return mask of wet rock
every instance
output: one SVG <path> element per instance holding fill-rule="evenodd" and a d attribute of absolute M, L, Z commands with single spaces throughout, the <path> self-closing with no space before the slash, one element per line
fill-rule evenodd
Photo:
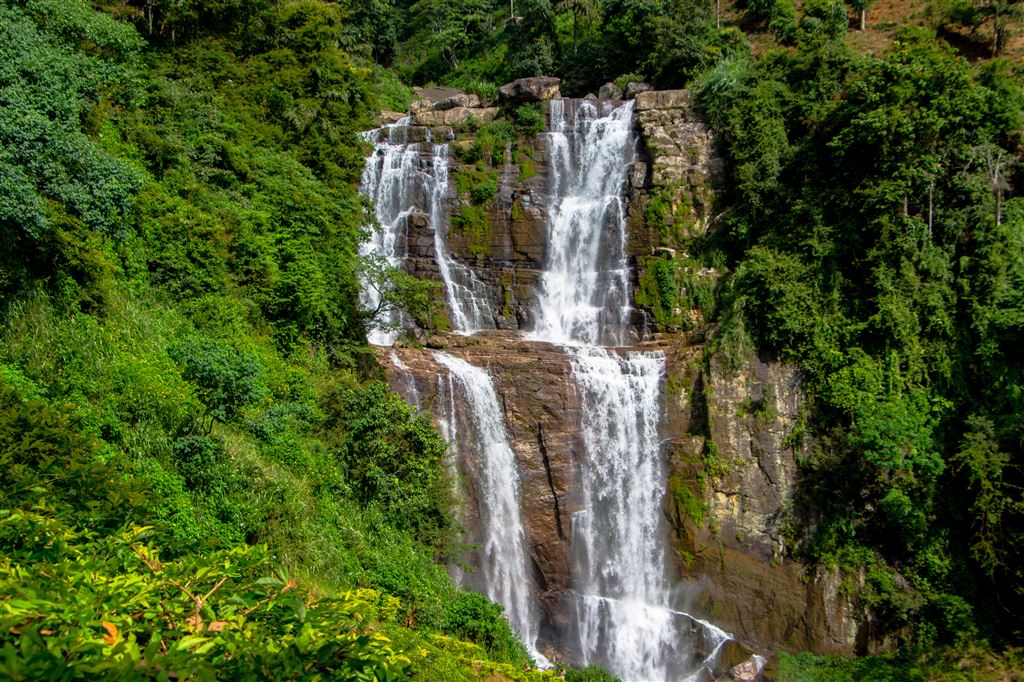
<path fill-rule="evenodd" d="M 729 669 L 729 678 L 735 682 L 756 682 L 762 679 L 761 672 L 765 664 L 765 659 L 757 654 L 751 656 L 746 660 L 736 665 Z"/>
<path fill-rule="evenodd" d="M 623 99 L 623 90 L 610 81 L 599 88 L 598 97 L 600 99 L 611 99 L 616 100 Z"/>
<path fill-rule="evenodd" d="M 540 101 L 561 98 L 559 89 L 560 79 L 553 77 L 532 77 L 530 78 L 522 78 L 502 86 L 499 90 L 499 95 L 501 103 L 520 103 Z"/>
<path fill-rule="evenodd" d="M 653 86 L 647 83 L 630 81 L 627 85 L 624 94 L 626 99 L 633 99 L 642 93 L 653 91 Z"/>
<path fill-rule="evenodd" d="M 543 592 L 554 595 L 569 588 L 571 581 L 569 543 L 572 514 L 582 508 L 581 492 L 575 488 L 579 473 L 578 455 L 581 445 L 576 428 L 581 418 L 579 399 L 570 375 L 571 369 L 567 356 L 551 344 L 529 342 L 502 332 L 481 333 L 469 339 L 455 335 L 444 335 L 444 345 L 475 366 L 488 368 L 493 378 L 496 392 L 502 396 L 509 435 L 520 468 L 524 519 L 530 556 L 540 576 Z M 430 351 L 410 348 L 380 348 L 377 355 L 387 371 L 389 384 L 409 401 L 417 400 L 424 405 L 432 405 L 438 418 L 446 418 L 447 403 L 438 399 L 439 378 L 447 376 L 447 371 L 437 364 Z M 471 513 L 465 522 L 471 533 L 475 532 Z M 456 403 L 456 410 L 466 409 L 466 405 Z"/>

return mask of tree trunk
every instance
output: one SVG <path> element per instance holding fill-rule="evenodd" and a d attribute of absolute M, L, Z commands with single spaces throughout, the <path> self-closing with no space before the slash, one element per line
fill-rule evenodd
<path fill-rule="evenodd" d="M 867 18 L 866 20 L 867 10 L 865 9 L 861 9 L 859 15 L 860 27 L 860 31 L 864 32 L 866 29 Z"/>

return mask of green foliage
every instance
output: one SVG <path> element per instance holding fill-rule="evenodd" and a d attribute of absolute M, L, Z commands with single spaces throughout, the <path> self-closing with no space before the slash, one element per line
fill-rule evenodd
<path fill-rule="evenodd" d="M 645 77 L 641 74 L 632 73 L 629 73 L 618 76 L 613 82 L 621 91 L 625 92 L 626 88 L 630 82 L 643 82 Z"/>
<path fill-rule="evenodd" d="M 469 252 L 473 255 L 485 254 L 489 253 L 492 240 L 492 234 L 488 214 L 485 207 L 468 204 L 464 204 L 458 213 L 451 216 L 451 227 L 465 236 Z"/>
<path fill-rule="evenodd" d="M 390 525 L 413 533 L 427 543 L 443 548 L 450 541 L 448 534 L 452 527 L 450 512 L 452 500 L 442 461 L 447 448 L 426 414 L 415 416 L 410 407 L 382 383 L 373 383 L 366 388 L 342 393 L 337 409 L 342 413 L 353 415 L 337 454 L 347 484 L 359 503 L 379 505 Z"/>
<path fill-rule="evenodd" d="M 1019 428 L 994 416 L 1013 412 L 1003 397 L 1018 394 L 1021 373 L 1008 347 L 986 335 L 988 310 L 1017 331 L 1015 270 L 1003 256 L 1014 250 L 1000 223 L 1014 219 L 999 184 L 1006 143 L 1017 136 L 1020 86 L 1000 79 L 998 64 L 975 70 L 926 30 L 905 28 L 885 56 L 855 60 L 832 41 L 845 31 L 846 9 L 827 3 L 805 3 L 797 53 L 769 53 L 756 62 L 729 59 L 705 76 L 698 91 L 710 121 L 721 130 L 730 162 L 730 202 L 735 208 L 709 246 L 729 251 L 731 273 L 721 292 L 716 351 L 726 368 L 738 369 L 752 345 L 799 365 L 813 406 L 809 422 L 816 444 L 802 459 L 804 493 L 823 513 L 813 538 L 796 549 L 804 558 L 866 570 L 867 582 L 859 597 L 892 632 L 909 627 L 920 641 L 951 640 L 991 626 L 993 594 L 1016 603 L 1024 591 L 1006 552 L 1018 551 L 1020 489 L 1007 481 L 1008 462 L 1019 462 Z M 1005 389 L 988 392 L 989 377 L 1001 376 Z M 993 340 L 979 363 L 978 349 L 983 337 Z"/>
<path fill-rule="evenodd" d="M 582 669 L 566 669 L 564 679 L 568 682 L 618 682 L 618 678 L 598 666 L 592 665 Z"/>
<path fill-rule="evenodd" d="M 803 4 L 803 15 L 799 21 L 798 39 L 808 45 L 812 45 L 821 40 L 835 40 L 841 38 L 846 32 L 848 25 L 848 20 L 846 8 L 840 0 L 806 0 Z"/>
<path fill-rule="evenodd" d="M 368 314 L 358 306 L 359 278 L 368 268 L 356 255 L 370 217 L 355 189 L 366 148 L 359 137 L 379 105 L 403 108 L 410 94 L 390 72 L 358 62 L 358 55 L 386 59 L 397 7 L 391 3 L 255 2 L 149 2 L 127 10 L 149 40 L 86 3 L 30 0 L 0 6 L 6 50 L 0 161 L 3 307 L 0 324 L 0 677 L 15 679 L 79 677 L 218 679 L 276 678 L 395 679 L 415 673 L 435 679 L 472 679 L 480 669 L 512 679 L 535 679 L 497 606 L 481 606 L 463 636 L 479 637 L 488 649 L 434 635 L 450 628 L 444 606 L 468 599 L 435 560 L 456 547 L 442 440 L 425 418 L 417 417 L 380 383 L 363 334 Z M 387 271 L 387 303 L 423 319 L 432 315 L 435 284 Z M 359 35 L 378 41 L 365 52 Z"/>
<path fill-rule="evenodd" d="M 199 338 L 185 341 L 172 347 L 170 353 L 182 368 L 182 378 L 198 386 L 200 398 L 207 407 L 211 416 L 222 421 L 235 418 L 242 408 L 261 401 L 268 391 L 261 381 L 262 369 L 254 355 L 236 351 L 215 340 Z"/>
<path fill-rule="evenodd" d="M 479 594 L 461 591 L 454 600 L 444 603 L 444 630 L 457 637 L 475 642 L 500 659 L 523 665 L 530 660 L 525 650 L 515 637 L 503 615 L 503 608 Z"/>
<path fill-rule="evenodd" d="M 707 520 L 707 506 L 702 497 L 693 491 L 688 483 L 682 480 L 677 475 L 669 479 L 669 490 L 679 512 L 699 527 L 704 527 Z M 703 493 L 703 489 L 698 492 Z"/>
<path fill-rule="evenodd" d="M 368 589 L 320 600 L 281 573 L 273 576 L 267 550 L 249 547 L 162 562 L 153 546 L 145 542 L 147 528 L 132 526 L 104 538 L 64 525 L 44 511 L 5 510 L 0 517 L 1 534 L 33 532 L 60 547 L 51 556 L 33 555 L 0 561 L 0 590 L 4 606 L 0 616 L 3 677 L 13 680 L 52 679 L 56 676 L 146 679 L 169 669 L 186 679 L 235 679 L 270 676 L 280 679 L 306 679 L 313 670 L 329 679 L 399 679 L 411 662 L 379 629 L 395 619 L 396 602 Z"/>
<path fill-rule="evenodd" d="M 386 258 L 377 255 L 362 258 L 359 264 L 361 279 L 365 287 L 373 289 L 378 294 L 378 304 L 373 310 L 363 310 L 365 329 L 390 329 L 396 319 L 401 320 L 393 314 L 398 312 L 422 326 L 427 327 L 439 308 L 437 295 L 439 284 L 433 281 L 419 278 L 389 263 Z"/>
<path fill-rule="evenodd" d="M 504 119 L 499 119 L 479 128 L 476 132 L 471 146 L 462 159 L 468 163 L 477 163 L 481 161 L 485 164 L 496 167 L 504 164 L 504 156 L 506 148 L 515 143 L 518 136 L 515 128 L 512 123 Z M 471 185 L 460 186 L 460 191 L 468 191 Z M 480 182 L 479 176 L 474 176 L 473 184 Z"/>

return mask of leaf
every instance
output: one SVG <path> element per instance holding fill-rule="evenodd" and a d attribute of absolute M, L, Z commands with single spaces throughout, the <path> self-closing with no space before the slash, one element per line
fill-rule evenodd
<path fill-rule="evenodd" d="M 257 585 L 266 586 L 279 586 L 283 584 L 282 580 L 272 577 L 261 577 L 256 582 Z"/>
<path fill-rule="evenodd" d="M 200 645 L 208 641 L 206 637 L 194 635 L 184 637 L 178 641 L 176 649 L 181 650 L 187 650 Z"/>
<path fill-rule="evenodd" d="M 223 631 L 228 622 L 224 621 L 214 621 L 209 624 L 207 630 L 214 632 L 219 632 Z"/>
<path fill-rule="evenodd" d="M 101 624 L 108 634 L 103 635 L 103 639 L 108 645 L 113 646 L 119 641 L 119 635 L 117 625 L 106 621 L 102 621 Z"/>

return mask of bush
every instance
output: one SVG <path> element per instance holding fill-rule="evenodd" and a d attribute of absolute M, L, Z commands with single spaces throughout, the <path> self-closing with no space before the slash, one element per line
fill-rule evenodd
<path fill-rule="evenodd" d="M 529 660 L 527 653 L 512 631 L 503 614 L 503 607 L 474 592 L 459 591 L 454 599 L 447 601 L 444 606 L 444 623 L 443 630 L 459 638 L 475 642 L 500 659 L 522 664 Z"/>

